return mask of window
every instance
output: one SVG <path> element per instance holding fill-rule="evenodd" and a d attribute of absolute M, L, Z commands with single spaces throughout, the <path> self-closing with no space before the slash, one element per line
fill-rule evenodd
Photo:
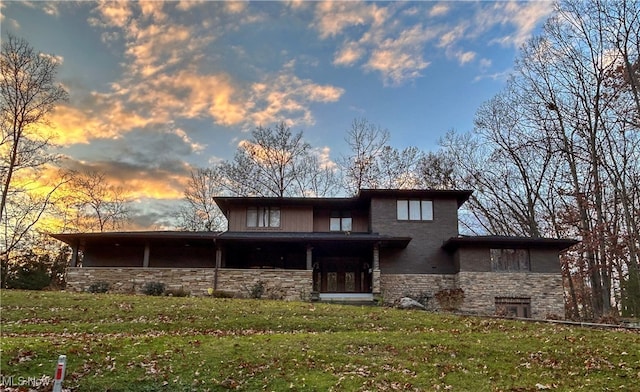
<path fill-rule="evenodd" d="M 511 272 L 530 271 L 530 262 L 529 251 L 526 249 L 490 249 L 491 265 L 491 270 L 497 272 Z"/>
<path fill-rule="evenodd" d="M 433 202 L 430 200 L 397 200 L 397 219 L 400 220 L 427 221 L 433 220 Z"/>
<path fill-rule="evenodd" d="M 496 297 L 495 300 L 496 314 L 500 316 L 509 317 L 531 318 L 531 299 L 529 298 L 498 297 Z"/>
<path fill-rule="evenodd" d="M 352 222 L 351 213 L 348 211 L 332 211 L 330 219 L 330 231 L 340 231 L 344 232 L 352 230 Z"/>
<path fill-rule="evenodd" d="M 280 227 L 280 207 L 249 207 L 247 210 L 247 227 Z"/>

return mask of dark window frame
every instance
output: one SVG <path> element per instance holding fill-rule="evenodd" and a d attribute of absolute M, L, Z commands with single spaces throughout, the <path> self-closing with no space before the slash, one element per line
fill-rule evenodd
<path fill-rule="evenodd" d="M 281 228 L 281 211 L 280 207 L 274 206 L 253 206 L 247 208 L 246 215 L 246 226 L 249 228 L 255 228 L 259 229 L 266 228 Z M 253 210 L 253 214 L 249 212 Z"/>
<path fill-rule="evenodd" d="M 531 307 L 531 297 L 495 297 L 494 301 L 495 301 L 496 314 L 502 316 L 507 317 L 528 318 L 532 318 Z"/>
<path fill-rule="evenodd" d="M 432 199 L 396 199 L 396 219 L 399 221 L 408 221 L 419 222 L 434 221 L 434 204 Z M 406 206 L 401 206 L 401 203 L 406 203 Z M 402 214 L 400 212 L 404 210 Z"/>
<path fill-rule="evenodd" d="M 492 272 L 531 272 L 531 258 L 529 249 L 523 248 L 490 248 L 490 263 Z"/>
<path fill-rule="evenodd" d="M 329 226 L 329 231 L 334 232 L 348 232 L 352 231 L 353 227 L 353 220 L 352 216 L 351 211 L 332 211 L 330 215 Z M 337 223 L 338 229 L 334 228 L 334 223 Z"/>

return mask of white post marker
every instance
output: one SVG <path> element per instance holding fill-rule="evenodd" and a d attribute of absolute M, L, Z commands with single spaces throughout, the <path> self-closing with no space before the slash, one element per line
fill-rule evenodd
<path fill-rule="evenodd" d="M 66 355 L 60 355 L 58 361 L 55 373 L 54 379 L 54 383 L 52 392 L 62 392 L 62 384 L 63 383 L 66 366 Z"/>

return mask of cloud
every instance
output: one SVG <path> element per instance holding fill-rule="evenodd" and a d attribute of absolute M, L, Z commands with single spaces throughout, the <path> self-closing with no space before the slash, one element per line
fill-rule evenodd
<path fill-rule="evenodd" d="M 399 23 L 401 16 L 411 17 L 417 14 L 415 7 L 403 10 L 401 5 L 392 4 L 386 7 L 375 4 L 359 2 L 324 2 L 318 4 L 315 11 L 315 21 L 312 25 L 318 30 L 321 40 L 340 35 L 346 36 L 343 43 L 334 54 L 333 64 L 337 66 L 355 66 L 359 64 L 366 71 L 379 72 L 385 85 L 399 85 L 421 76 L 421 71 L 430 64 L 423 57 L 425 44 L 435 36 L 432 30 L 425 29 L 421 24 L 405 25 Z"/>
<path fill-rule="evenodd" d="M 346 45 L 335 54 L 333 64 L 336 65 L 350 66 L 357 62 L 358 60 L 364 56 L 365 50 L 356 43 L 352 42 Z"/>
<path fill-rule="evenodd" d="M 431 17 L 435 17 L 444 15 L 448 13 L 450 9 L 449 5 L 443 3 L 439 3 L 439 4 L 434 5 L 430 10 L 428 14 Z"/>
<path fill-rule="evenodd" d="M 97 10 L 106 25 L 116 27 L 125 28 L 132 17 L 133 13 L 130 7 L 133 4 L 126 0 L 103 0 L 98 3 Z"/>
<path fill-rule="evenodd" d="M 294 123 L 313 124 L 314 120 L 308 104 L 318 102 L 337 102 L 344 93 L 344 89 L 334 86 L 317 84 L 307 79 L 300 79 L 288 69 L 278 74 L 265 76 L 261 82 L 253 84 L 251 94 L 249 106 L 251 110 L 250 118 L 253 125 L 265 125 L 285 121 L 290 125 Z"/>
<path fill-rule="evenodd" d="M 375 25 L 381 25 L 387 17 L 385 8 L 379 7 L 375 4 L 351 1 L 327 1 L 318 3 L 315 10 L 315 20 L 313 24 L 318 30 L 322 39 L 338 35 L 343 32 L 346 28 L 354 26 Z"/>
<path fill-rule="evenodd" d="M 430 63 L 423 59 L 421 52 L 424 43 L 431 38 L 429 32 L 424 30 L 419 24 L 407 30 L 403 31 L 396 39 L 386 38 L 379 47 L 373 50 L 370 59 L 365 65 L 365 69 L 379 71 L 383 76 L 385 84 L 395 85 L 399 85 L 408 80 L 414 79 L 421 76 L 421 71 L 427 67 Z"/>

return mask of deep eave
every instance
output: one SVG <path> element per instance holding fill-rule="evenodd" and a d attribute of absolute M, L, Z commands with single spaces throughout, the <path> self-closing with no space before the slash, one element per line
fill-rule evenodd
<path fill-rule="evenodd" d="M 459 207 L 467 201 L 474 191 L 468 190 L 448 190 L 426 189 L 361 189 L 358 194 L 358 198 L 368 200 L 375 198 L 412 198 L 435 199 L 456 199 L 458 207 Z"/>
<path fill-rule="evenodd" d="M 359 243 L 378 244 L 383 247 L 405 248 L 411 240 L 411 237 L 401 237 L 387 236 L 374 233 L 351 233 L 309 232 L 224 232 L 215 240 L 222 243 L 229 242 L 290 242 L 314 244 L 323 243 Z"/>
<path fill-rule="evenodd" d="M 453 237 L 444 242 L 442 246 L 445 250 L 452 251 L 462 248 L 471 247 L 478 247 L 487 248 L 491 247 L 500 248 L 526 248 L 549 249 L 564 250 L 580 242 L 572 239 L 538 238 L 514 236 L 460 236 Z"/>
<path fill-rule="evenodd" d="M 82 245 L 88 243 L 117 242 L 128 242 L 142 240 L 148 241 L 159 240 L 175 240 L 198 241 L 212 241 L 222 233 L 220 232 L 199 232 L 177 231 L 133 231 L 131 232 L 103 232 L 81 233 L 67 233 L 51 234 L 52 237 L 73 246 Z"/>

